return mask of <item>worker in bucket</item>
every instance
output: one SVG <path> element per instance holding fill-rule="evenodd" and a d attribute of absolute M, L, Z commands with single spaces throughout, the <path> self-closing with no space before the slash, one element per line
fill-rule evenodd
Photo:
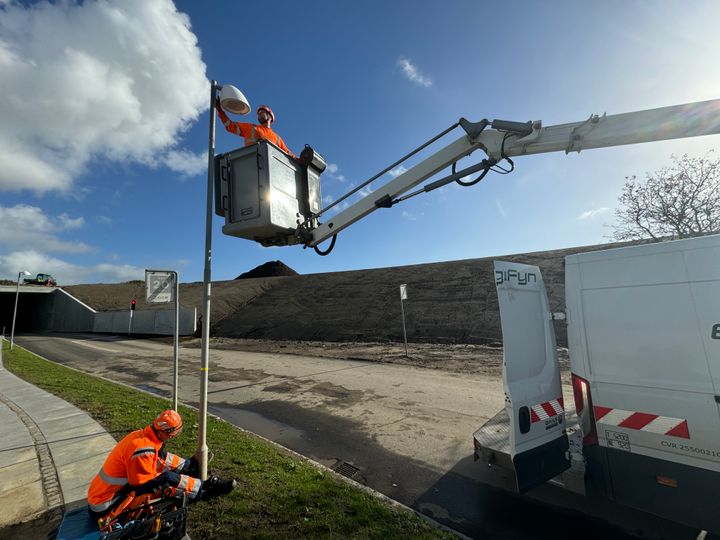
<path fill-rule="evenodd" d="M 184 459 L 167 451 L 164 446 L 166 442 L 180 434 L 183 426 L 182 419 L 179 413 L 173 410 L 165 410 L 156 417 L 152 423 L 142 429 L 131 432 L 118 442 L 106 459 L 102 467 L 89 486 L 88 493 L 89 513 L 94 520 L 101 520 L 127 499 L 131 491 L 136 496 L 158 492 L 170 497 L 179 493 L 186 493 L 190 501 L 209 498 L 228 493 L 236 486 L 236 481 L 223 479 L 213 476 L 204 481 L 197 478 L 199 471 L 198 461 L 194 458 Z"/>
<path fill-rule="evenodd" d="M 235 122 L 230 120 L 220 104 L 220 100 L 216 98 L 215 105 L 216 110 L 227 131 L 242 137 L 245 139 L 245 147 L 256 143 L 260 140 L 266 140 L 276 145 L 282 150 L 294 158 L 297 158 L 290 150 L 279 135 L 272 130 L 271 125 L 275 120 L 273 111 L 266 105 L 262 105 L 257 109 L 258 121 L 258 125 L 249 123 Z"/>

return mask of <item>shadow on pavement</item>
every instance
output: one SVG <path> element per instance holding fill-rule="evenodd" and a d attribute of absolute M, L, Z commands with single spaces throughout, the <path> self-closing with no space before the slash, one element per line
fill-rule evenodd
<path fill-rule="evenodd" d="M 0 537 L 4 540 L 20 540 L 54 538 L 54 533 L 59 525 L 61 520 L 56 511 L 46 512 L 34 520 L 6 527 L 0 529 Z"/>
<path fill-rule="evenodd" d="M 635 538 L 646 538 L 676 540 L 695 540 L 698 531 L 665 520 L 661 518 L 616 505 L 606 499 L 584 497 L 547 484 L 539 487 L 526 496 L 511 493 L 481 482 L 486 469 L 482 463 L 475 463 L 471 455 L 458 463 L 412 504 L 414 508 L 426 515 L 473 538 L 513 540 L 546 540 L 569 537 L 591 540 L 629 540 Z"/>

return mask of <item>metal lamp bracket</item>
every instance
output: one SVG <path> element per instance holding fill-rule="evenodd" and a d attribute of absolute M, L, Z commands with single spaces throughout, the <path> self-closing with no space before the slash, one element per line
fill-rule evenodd
<path fill-rule="evenodd" d="M 602 116 L 596 115 L 592 115 L 584 122 L 573 129 L 570 135 L 568 145 L 565 150 L 566 155 L 567 154 L 573 151 L 580 153 L 582 149 L 582 143 L 585 136 L 595 127 L 605 120 L 607 114 L 604 112 Z"/>

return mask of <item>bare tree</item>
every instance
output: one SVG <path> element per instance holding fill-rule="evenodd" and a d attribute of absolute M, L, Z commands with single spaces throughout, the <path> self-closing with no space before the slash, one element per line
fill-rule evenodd
<path fill-rule="evenodd" d="M 657 241 L 663 238 L 686 238 L 720 230 L 720 159 L 712 159 L 712 150 L 702 157 L 691 158 L 684 154 L 680 159 L 672 155 L 673 164 L 652 174 L 648 173 L 644 181 L 638 181 L 635 176 L 627 177 L 622 193 L 618 200 L 620 205 L 615 212 L 618 223 L 614 226 L 614 238 L 618 240 L 637 240 L 650 238 Z"/>

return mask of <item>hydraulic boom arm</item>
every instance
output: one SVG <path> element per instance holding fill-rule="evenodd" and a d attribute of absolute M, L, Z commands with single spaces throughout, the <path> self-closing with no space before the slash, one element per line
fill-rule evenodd
<path fill-rule="evenodd" d="M 698 136 L 720 133 L 720 99 L 607 116 L 593 115 L 585 121 L 544 127 L 538 122 L 513 122 L 498 120 L 473 123 L 460 119 L 460 125 L 467 133 L 356 203 L 310 231 L 311 238 L 306 245 L 315 246 L 379 208 L 391 206 L 397 198 L 430 177 L 478 149 L 483 150 L 487 157 L 482 163 L 428 184 L 422 190 L 429 191 L 479 170 L 486 169 L 505 158 L 526 155 L 562 151 L 569 153 L 589 149 Z"/>

